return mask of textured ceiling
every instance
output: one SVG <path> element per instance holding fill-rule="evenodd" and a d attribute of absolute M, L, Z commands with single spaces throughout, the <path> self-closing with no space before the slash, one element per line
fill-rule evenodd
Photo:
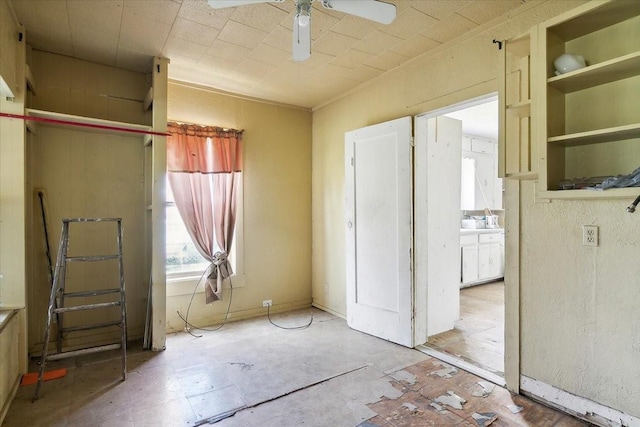
<path fill-rule="evenodd" d="M 319 1 L 314 2 L 311 16 L 312 54 L 309 60 L 300 63 L 292 62 L 290 53 L 295 2 L 290 0 L 280 3 L 265 3 L 213 10 L 204 0 L 9 0 L 26 31 L 28 41 L 33 48 L 132 70 L 149 72 L 154 55 L 170 58 L 169 74 L 170 78 L 273 101 L 305 107 L 317 106 L 420 55 L 520 6 L 525 0 L 386 0 L 397 5 L 397 18 L 391 25 L 383 25 L 323 8 Z"/>

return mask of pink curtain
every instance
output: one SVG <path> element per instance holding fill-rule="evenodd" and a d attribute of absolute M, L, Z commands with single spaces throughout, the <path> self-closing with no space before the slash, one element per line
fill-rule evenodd
<path fill-rule="evenodd" d="M 167 159 L 168 177 L 178 211 L 197 249 L 210 264 L 206 272 L 207 281 L 205 285 L 206 303 L 222 299 L 222 281 L 233 273 L 227 257 L 233 241 L 236 213 L 236 196 L 242 165 L 241 147 L 242 131 L 175 123 L 168 123 L 168 130 L 170 135 L 167 139 Z"/>

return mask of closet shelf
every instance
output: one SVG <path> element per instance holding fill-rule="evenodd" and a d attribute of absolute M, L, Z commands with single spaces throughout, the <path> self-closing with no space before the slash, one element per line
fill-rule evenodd
<path fill-rule="evenodd" d="M 556 199 L 573 200 L 596 199 L 622 199 L 627 198 L 634 199 L 640 192 L 640 188 L 636 187 L 630 187 L 628 188 L 615 188 L 604 190 L 574 189 L 576 190 L 557 190 L 541 191 L 537 193 L 537 199 Z"/>
<path fill-rule="evenodd" d="M 50 120 L 53 121 L 37 121 L 44 126 L 48 126 L 70 128 L 77 127 L 85 131 L 126 135 L 138 134 L 142 137 L 148 132 L 152 130 L 151 126 L 146 125 L 121 122 L 107 120 L 67 114 L 27 108 L 25 114 L 31 117 Z"/>
<path fill-rule="evenodd" d="M 568 147 L 593 144 L 631 139 L 640 137 L 640 122 L 628 125 L 602 129 L 571 134 L 556 136 L 548 138 L 548 142 L 550 143 Z"/>
<path fill-rule="evenodd" d="M 593 65 L 548 79 L 548 85 L 564 93 L 569 93 L 631 77 L 638 75 L 638 69 L 640 69 L 640 52 L 634 52 L 629 54 Z"/>

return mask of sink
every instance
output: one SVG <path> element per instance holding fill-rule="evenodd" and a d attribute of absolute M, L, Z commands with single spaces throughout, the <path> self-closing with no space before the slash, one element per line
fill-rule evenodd
<path fill-rule="evenodd" d="M 485 229 L 486 227 L 486 220 L 482 219 L 465 219 L 461 220 L 461 228 L 466 229 Z"/>

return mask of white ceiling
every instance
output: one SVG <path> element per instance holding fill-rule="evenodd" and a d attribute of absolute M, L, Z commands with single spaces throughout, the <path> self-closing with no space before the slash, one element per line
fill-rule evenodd
<path fill-rule="evenodd" d="M 169 78 L 268 100 L 310 108 L 318 105 L 383 74 L 402 64 L 522 5 L 527 0 L 386 0 L 397 5 L 397 18 L 391 25 L 383 25 L 323 8 L 318 1 L 314 2 L 311 21 L 312 55 L 308 61 L 297 63 L 290 60 L 292 25 L 295 8 L 294 0 L 277 3 L 265 3 L 213 10 L 204 0 L 9 0 L 26 31 L 27 40 L 34 48 L 131 70 L 149 72 L 154 55 L 170 58 Z"/>

